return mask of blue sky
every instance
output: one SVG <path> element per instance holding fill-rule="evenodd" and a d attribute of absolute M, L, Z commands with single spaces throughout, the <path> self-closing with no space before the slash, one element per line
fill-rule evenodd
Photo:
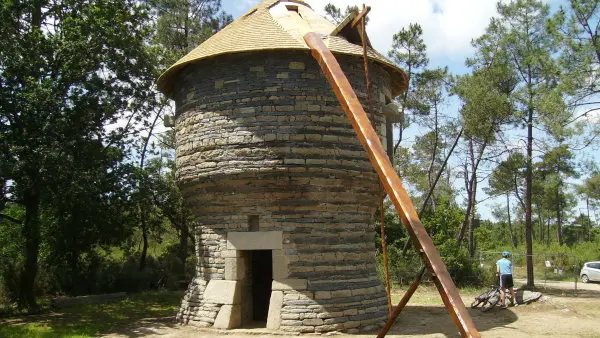
<path fill-rule="evenodd" d="M 465 73 L 464 58 L 471 53 L 470 41 L 471 37 L 467 32 L 477 32 L 482 33 L 495 9 L 494 1 L 479 0 L 449 1 L 429 1 L 377 0 L 375 1 L 366 1 L 365 4 L 373 8 L 369 14 L 370 20 L 367 30 L 375 48 L 385 55 L 390 48 L 393 34 L 410 23 L 417 22 L 423 26 L 425 33 L 425 42 L 428 46 L 432 67 L 448 65 L 454 73 Z M 223 9 L 237 18 L 256 4 L 258 0 L 231 0 L 223 2 Z M 343 9 L 348 5 L 361 5 L 362 2 L 339 0 L 308 0 L 307 3 L 315 10 L 324 15 L 324 6 L 330 2 Z M 460 12 L 474 3 L 477 20 L 471 20 L 459 26 L 453 23 Z M 461 3 L 457 8 L 456 3 Z"/>
<path fill-rule="evenodd" d="M 323 15 L 325 5 L 330 2 L 342 9 L 349 5 L 356 5 L 360 6 L 364 3 L 372 8 L 369 14 L 370 21 L 367 29 L 372 45 L 383 54 L 387 54 L 392 42 L 392 35 L 412 23 L 418 23 L 422 26 L 424 33 L 424 41 L 428 48 L 428 53 L 430 60 L 429 68 L 448 66 L 451 73 L 456 74 L 465 74 L 468 70 L 464 65 L 465 59 L 473 54 L 474 50 L 471 45 L 471 40 L 483 34 L 492 16 L 496 15 L 496 0 L 419 0 L 415 1 L 399 0 L 375 0 L 359 1 L 337 0 L 305 0 L 314 10 Z M 254 6 L 259 0 L 224 0 L 223 9 L 237 18 Z M 478 211 L 484 219 L 491 217 L 491 209 L 493 205 L 504 203 L 504 200 L 491 199 L 485 201 L 478 205 Z M 402 146 L 410 146 L 414 139 L 421 131 L 417 125 L 408 130 L 406 141 Z M 458 110 L 458 103 L 454 100 L 450 100 L 445 107 L 446 114 L 455 115 Z M 547 1 L 553 11 L 566 2 L 562 0 Z M 590 149 L 585 155 L 599 158 L 598 154 Z M 478 190 L 478 200 L 483 200 L 486 196 L 482 190 Z M 458 178 L 455 185 L 459 188 L 463 186 L 462 179 Z M 478 187 L 487 186 L 486 181 Z"/>
<path fill-rule="evenodd" d="M 349 5 L 356 5 L 360 7 L 363 3 L 373 8 L 369 14 L 370 21 L 367 27 L 367 32 L 375 48 L 385 55 L 390 48 L 392 40 L 392 35 L 410 23 L 419 23 L 424 31 L 424 40 L 428 48 L 431 67 L 439 67 L 448 66 L 452 73 L 461 74 L 467 71 L 464 62 L 465 58 L 471 55 L 473 50 L 470 44 L 472 38 L 482 35 L 490 19 L 496 12 L 496 0 L 370 0 L 364 1 L 342 0 L 304 0 L 316 11 L 324 15 L 324 8 L 326 4 L 331 3 L 342 9 Z M 237 18 L 259 2 L 258 0 L 223 0 L 223 9 Z M 565 1 L 553 0 L 547 2 L 555 9 Z"/>

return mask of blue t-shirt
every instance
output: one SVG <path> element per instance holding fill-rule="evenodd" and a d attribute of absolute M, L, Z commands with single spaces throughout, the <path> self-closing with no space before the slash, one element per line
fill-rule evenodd
<path fill-rule="evenodd" d="M 504 257 L 496 262 L 496 264 L 499 268 L 500 275 L 512 275 L 512 262 Z"/>

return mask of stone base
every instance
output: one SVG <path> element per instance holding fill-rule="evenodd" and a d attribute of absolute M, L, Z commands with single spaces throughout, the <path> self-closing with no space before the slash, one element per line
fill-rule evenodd
<path fill-rule="evenodd" d="M 317 283 L 302 279 L 282 279 L 273 281 L 266 328 L 270 330 L 285 332 L 310 333 L 322 333 L 336 331 L 351 333 L 376 331 L 384 325 L 387 318 L 387 301 L 383 287 L 377 286 L 349 289 L 327 290 L 310 290 L 320 288 Z M 196 278 L 190 285 L 177 316 L 178 322 L 203 327 L 212 327 L 222 329 L 239 328 L 243 326 L 244 311 L 248 311 L 248 307 L 244 307 L 243 282 L 239 281 L 216 280 L 206 281 Z M 379 283 L 377 279 L 372 279 L 371 284 Z M 363 286 L 368 282 L 361 281 Z"/>

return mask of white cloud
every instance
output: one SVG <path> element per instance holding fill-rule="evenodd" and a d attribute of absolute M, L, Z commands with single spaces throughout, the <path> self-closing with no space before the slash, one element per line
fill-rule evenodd
<path fill-rule="evenodd" d="M 412 23 L 418 23 L 422 26 L 424 33 L 424 38 L 430 58 L 447 58 L 455 60 L 461 60 L 472 54 L 473 50 L 470 44 L 471 40 L 483 34 L 491 18 L 496 12 L 496 0 L 418 0 L 414 1 L 398 0 L 364 0 L 365 4 L 372 7 L 369 17 L 368 34 L 375 48 L 386 55 L 392 44 L 392 35 Z M 314 10 L 324 15 L 324 6 L 330 2 L 343 10 L 349 5 L 357 5 L 362 6 L 362 2 L 345 0 L 306 0 Z"/>
<path fill-rule="evenodd" d="M 236 9 L 239 11 L 245 12 L 246 11 L 258 4 L 260 0 L 242 0 L 238 3 L 237 4 Z"/>

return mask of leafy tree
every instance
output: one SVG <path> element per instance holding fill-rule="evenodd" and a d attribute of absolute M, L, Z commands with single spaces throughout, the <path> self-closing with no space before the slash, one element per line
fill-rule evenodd
<path fill-rule="evenodd" d="M 422 168 L 427 168 L 423 175 L 426 177 L 426 186 L 423 190 L 425 194 L 432 189 L 430 207 L 435 208 L 435 196 L 434 192 L 437 188 L 434 183 L 435 179 L 435 174 L 440 171 L 444 162 L 444 154 L 448 145 L 446 134 L 455 133 L 456 126 L 451 123 L 445 122 L 442 115 L 442 108 L 446 102 L 452 85 L 451 78 L 447 68 L 439 68 L 431 70 L 425 70 L 421 73 L 415 76 L 415 80 L 417 87 L 415 92 L 416 102 L 414 109 L 415 112 L 424 117 L 418 122 L 426 126 L 430 131 L 422 137 L 430 138 L 427 140 L 422 140 L 418 139 L 414 147 L 416 151 L 415 155 L 419 154 L 423 160 Z M 447 193 L 451 193 L 452 189 L 446 186 Z M 418 148 L 429 148 L 426 152 Z"/>
<path fill-rule="evenodd" d="M 537 171 L 546 183 L 545 186 L 546 187 L 545 196 L 550 205 L 554 207 L 557 223 L 557 240 L 560 246 L 563 244 L 562 230 L 565 210 L 569 205 L 569 195 L 566 191 L 565 186 L 565 180 L 572 177 L 576 179 L 579 175 L 575 169 L 575 165 L 573 162 L 573 155 L 566 145 L 559 145 L 544 154 L 542 162 L 537 164 Z"/>
<path fill-rule="evenodd" d="M 598 86 L 600 79 L 598 69 L 600 62 L 600 22 L 598 18 L 600 8 L 598 0 L 587 1 L 577 0 L 569 0 L 566 6 L 562 6 L 548 22 L 548 28 L 562 44 L 561 64 L 564 68 L 566 74 L 563 78 L 564 86 L 571 90 L 571 104 L 588 106 L 595 103 L 594 98 L 600 91 Z M 585 109 L 579 117 L 584 117 L 598 108 L 593 107 L 589 109 Z"/>
<path fill-rule="evenodd" d="M 446 67 L 437 69 L 425 70 L 414 76 L 415 86 L 413 111 L 421 117 L 419 123 L 427 128 L 424 134 L 416 137 L 410 156 L 410 161 L 400 161 L 399 170 L 409 174 L 403 177 L 412 184 L 420 198 L 421 208 L 418 215 L 423 214 L 427 208 L 431 208 L 435 211 L 437 203 L 444 199 L 453 199 L 454 192 L 449 181 L 440 180 L 442 174 L 449 173 L 447 166 L 449 159 L 455 148 L 462 130 L 457 132 L 457 126 L 454 121 L 450 121 L 443 115 L 442 110 L 448 98 L 452 84 L 452 78 Z M 409 241 L 403 247 L 403 255 L 407 252 Z M 396 155 L 401 155 L 405 150 L 401 148 Z"/>
<path fill-rule="evenodd" d="M 600 199 L 600 174 L 595 169 L 590 176 L 584 180 L 583 184 L 582 184 L 576 188 L 577 191 L 580 195 L 585 196 L 586 206 L 586 214 L 589 231 L 588 230 L 588 235 L 590 242 L 591 240 L 592 224 L 590 216 L 590 207 L 595 208 L 597 204 Z"/>
<path fill-rule="evenodd" d="M 579 214 L 576 218 L 570 225 L 565 227 L 563 233 L 564 243 L 570 246 L 572 246 L 577 243 L 588 241 L 593 241 L 593 235 L 591 222 L 588 216 L 583 214 Z"/>
<path fill-rule="evenodd" d="M 548 130 L 556 135 L 561 133 L 561 122 L 567 121 L 569 113 L 566 109 L 558 85 L 560 72 L 553 53 L 556 52 L 556 41 L 546 28 L 546 24 L 549 17 L 549 6 L 537 0 L 517 0 L 509 3 L 500 2 L 497 6 L 499 18 L 493 18 L 487 28 L 486 33 L 475 41 L 477 50 L 476 62 L 480 65 L 500 64 L 507 67 L 517 81 L 511 94 L 513 105 L 513 115 L 526 130 L 525 220 L 528 288 L 534 286 L 533 264 L 532 219 L 533 146 L 535 125 L 546 126 Z"/>
<path fill-rule="evenodd" d="M 192 231 L 194 223 L 194 217 L 190 210 L 186 208 L 181 192 L 177 186 L 175 180 L 175 162 L 171 159 L 165 159 L 162 157 L 156 157 L 151 160 L 146 169 L 149 174 L 149 185 L 152 189 L 151 194 L 152 200 L 158 211 L 162 217 L 168 219 L 170 224 L 178 234 L 179 242 L 179 246 L 178 255 L 184 269 L 186 260 L 190 252 L 190 248 L 194 248 L 195 240 Z M 180 273 L 185 276 L 185 269 Z M 192 245 L 188 245 L 191 241 Z"/>
<path fill-rule="evenodd" d="M 407 168 L 410 173 L 406 178 L 416 189 L 414 193 L 421 205 L 429 191 L 432 190 L 432 196 L 427 205 L 424 205 L 424 209 L 430 208 L 435 209 L 437 204 L 437 198 L 444 196 L 452 196 L 453 192 L 452 188 L 447 181 L 443 180 L 434 186 L 435 174 L 442 170 L 442 165 L 445 158 L 445 154 L 450 146 L 448 139 L 451 134 L 456 132 L 453 126 L 445 126 L 443 133 L 440 130 L 437 135 L 434 131 L 429 131 L 422 135 L 415 137 L 415 142 L 412 148 L 411 161 L 402 165 Z"/>
<path fill-rule="evenodd" d="M 155 16 L 156 24 L 155 42 L 164 47 L 166 55 L 165 65 L 169 65 L 187 53 L 233 21 L 233 17 L 225 12 L 221 11 L 221 0 L 148 0 Z"/>
<path fill-rule="evenodd" d="M 580 191 L 586 195 L 586 197 L 594 201 L 600 201 L 600 172 L 594 170 L 589 177 L 585 179 L 581 187 Z"/>
<path fill-rule="evenodd" d="M 49 266 L 48 272 L 57 280 L 61 292 L 77 292 L 87 290 L 79 278 L 87 272 L 90 257 L 96 256 L 96 250 L 101 247 L 107 249 L 113 246 L 117 246 L 132 232 L 126 221 L 128 212 L 132 207 L 130 196 L 133 188 L 132 167 L 123 162 L 122 152 L 116 151 L 105 153 L 103 148 L 96 144 L 86 144 L 82 141 L 78 152 L 72 159 L 61 164 L 60 170 L 55 171 L 54 183 L 50 185 L 42 202 L 43 238 L 42 243 L 45 248 L 40 261 L 45 266 Z"/>
<path fill-rule="evenodd" d="M 509 157 L 498 165 L 493 171 L 489 179 L 489 186 L 486 192 L 491 195 L 499 195 L 504 194 L 506 197 L 506 206 L 507 222 L 509 229 L 513 247 L 516 248 L 518 244 L 517 238 L 514 233 L 511 219 L 510 196 L 514 194 L 524 211 L 525 207 L 523 200 L 523 194 L 522 189 L 525 176 L 524 174 L 525 168 L 525 157 L 520 153 L 516 152 L 509 155 Z"/>
<path fill-rule="evenodd" d="M 149 92 L 156 77 L 154 56 L 148 49 L 146 42 L 148 36 L 147 13 L 145 7 L 134 1 L 126 0 L 92 2 L 64 1 L 35 1 L 3 2 L 0 8 L 0 132 L 2 139 L 0 149 L 1 177 L 10 184 L 3 197 L 23 206 L 25 213 L 19 225 L 24 242 L 24 263 L 20 275 L 19 306 L 33 311 L 37 308 L 34 286 L 37 271 L 41 237 L 41 218 L 43 201 L 48 201 L 66 180 L 61 179 L 72 174 L 70 185 L 84 185 L 86 180 L 79 181 L 79 170 L 69 174 L 68 168 L 101 167 L 105 173 L 113 169 L 104 163 L 117 159 L 129 132 L 134 132 L 129 126 L 106 128 L 120 120 L 135 122 L 144 118 L 144 113 L 153 102 Z M 81 159 L 81 150 L 94 149 L 88 158 Z"/>
<path fill-rule="evenodd" d="M 472 257 L 475 251 L 474 222 L 479 168 L 487 148 L 495 142 L 501 127 L 507 120 L 511 107 L 508 95 L 511 89 L 507 89 L 505 84 L 510 77 L 502 66 L 495 64 L 474 69 L 474 73 L 459 78 L 453 90 L 458 94 L 463 102 L 461 113 L 465 131 L 464 136 L 467 148 L 467 157 L 464 163 L 464 173 L 465 187 L 467 194 L 467 204 L 462 226 L 455 237 L 458 243 L 462 242 L 465 232 L 469 228 L 469 252 Z"/>
<path fill-rule="evenodd" d="M 326 17 L 332 21 L 336 24 L 340 24 L 345 18 L 353 12 L 360 12 L 359 6 L 347 6 L 343 14 L 342 13 L 341 9 L 337 7 L 331 3 L 328 3 L 324 8 L 326 15 Z M 365 21 L 368 23 L 368 16 Z"/>
<path fill-rule="evenodd" d="M 424 71 L 429 62 L 426 50 L 426 46 L 423 40 L 423 31 L 420 25 L 416 23 L 410 23 L 408 29 L 403 28 L 397 33 L 393 35 L 392 49 L 387 53 L 391 60 L 404 70 L 407 76 L 409 85 L 408 89 L 400 96 L 399 101 L 401 108 L 401 113 L 404 117 L 404 122 L 399 125 L 399 137 L 394 147 L 394 152 L 396 152 L 403 138 L 403 131 L 410 125 L 410 121 L 407 117 L 407 112 L 419 105 L 419 101 L 414 97 L 418 84 L 413 78 L 418 74 Z"/>
<path fill-rule="evenodd" d="M 189 213 L 183 206 L 180 193 L 172 176 L 175 169 L 173 160 L 169 165 L 165 165 L 162 158 L 151 158 L 153 148 L 151 140 L 156 139 L 155 130 L 160 120 L 171 108 L 169 102 L 163 98 L 160 105 L 154 112 L 152 122 L 147 125 L 146 133 L 140 140 L 137 176 L 138 180 L 137 185 L 136 200 L 138 209 L 136 213 L 138 223 L 142 237 L 142 249 L 140 253 L 140 270 L 144 269 L 149 245 L 149 237 L 151 233 L 159 233 L 162 226 L 162 221 L 165 217 L 176 230 L 180 239 L 180 258 L 184 264 L 188 254 L 188 239 L 192 238 L 191 233 L 192 224 Z M 153 40 L 162 56 L 162 64 L 166 67 L 186 54 L 220 30 L 233 21 L 233 17 L 221 10 L 221 0 L 148 0 L 155 18 L 156 31 Z M 174 148 L 174 130 L 168 130 L 165 137 L 159 140 L 168 151 Z"/>

